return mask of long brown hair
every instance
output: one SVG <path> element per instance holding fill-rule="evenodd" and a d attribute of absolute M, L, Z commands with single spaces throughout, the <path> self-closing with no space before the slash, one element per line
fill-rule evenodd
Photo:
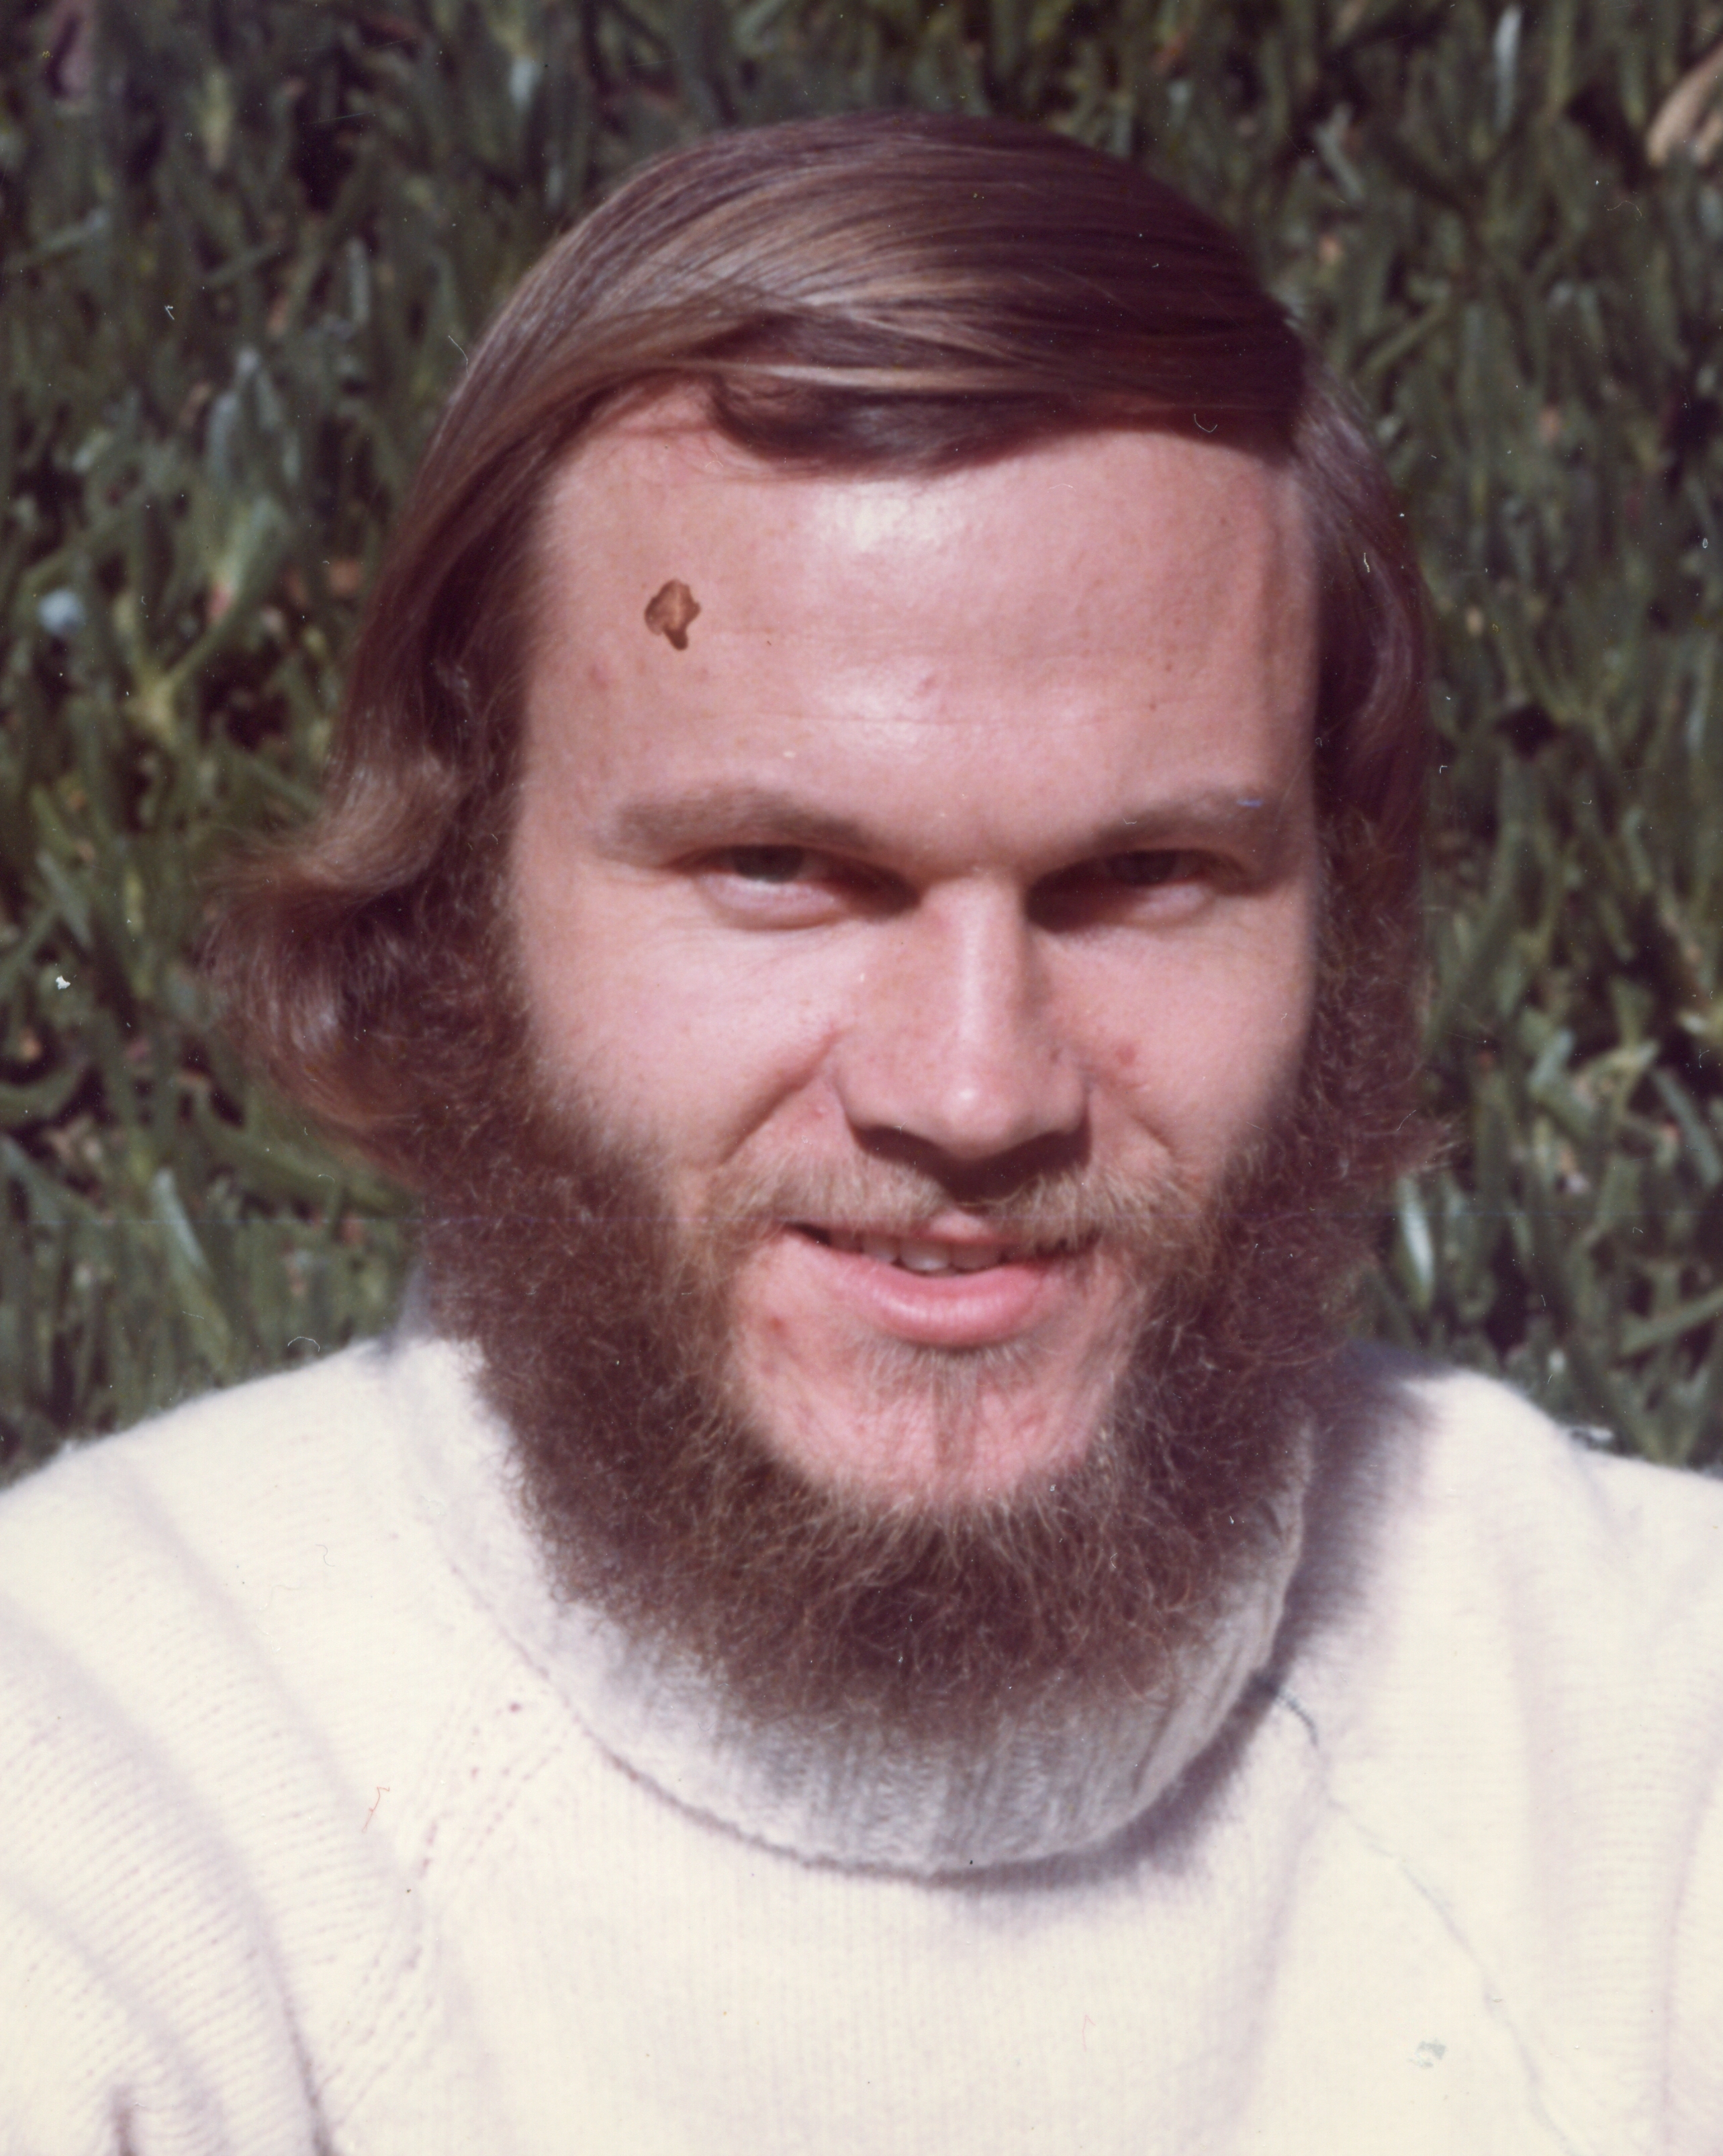
<path fill-rule="evenodd" d="M 1423 596 L 1403 524 L 1372 446 L 1318 359 L 1225 229 L 1174 192 L 1120 161 L 1028 126 L 921 115 L 868 114 L 718 136 L 649 165 L 548 253 L 499 316 L 442 413 L 367 607 L 320 817 L 306 831 L 245 856 L 228 875 L 208 961 L 238 1043 L 285 1092 L 379 1163 L 413 1182 L 459 1134 L 475 1062 L 501 1050 L 484 962 L 508 834 L 537 522 L 549 482 L 578 439 L 623 403 L 681 385 L 704 394 L 714 426 L 756 455 L 824 474 L 940 469 L 1084 429 L 1146 424 L 1203 430 L 1288 460 L 1300 481 L 1317 548 L 1322 611 L 1317 793 L 1339 898 L 1410 952 L 1415 938 L 1424 757 Z"/>

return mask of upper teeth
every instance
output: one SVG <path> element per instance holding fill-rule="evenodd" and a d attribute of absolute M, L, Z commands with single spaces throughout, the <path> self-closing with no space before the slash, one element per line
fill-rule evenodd
<path fill-rule="evenodd" d="M 931 1239 L 890 1237 L 875 1234 L 848 1232 L 834 1229 L 827 1232 L 827 1238 L 835 1250 L 864 1255 L 880 1262 L 895 1264 L 918 1274 L 979 1271 L 1023 1255 L 1022 1250 L 1008 1245 L 957 1243 Z"/>

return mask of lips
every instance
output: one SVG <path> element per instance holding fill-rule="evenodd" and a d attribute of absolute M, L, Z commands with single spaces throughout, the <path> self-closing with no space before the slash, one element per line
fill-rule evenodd
<path fill-rule="evenodd" d="M 1019 1339 L 1040 1330 L 1062 1311 L 1069 1316 L 1090 1269 L 1083 1263 L 1094 1246 L 1013 1242 L 983 1233 L 897 1235 L 874 1229 L 797 1224 L 778 1243 L 777 1306 L 792 1332 L 811 1338 L 834 1317 L 869 1332 L 932 1347 L 963 1350 Z"/>
<path fill-rule="evenodd" d="M 856 1255 L 923 1276 L 982 1272 L 1005 1265 L 1071 1254 L 1068 1245 L 1035 1245 L 974 1238 L 894 1235 L 871 1229 L 818 1226 L 798 1223 L 800 1232 L 823 1246 L 849 1255 Z"/>

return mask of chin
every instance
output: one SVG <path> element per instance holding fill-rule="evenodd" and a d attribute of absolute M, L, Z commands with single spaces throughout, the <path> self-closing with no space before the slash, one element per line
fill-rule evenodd
<path fill-rule="evenodd" d="M 750 1422 L 782 1466 L 813 1484 L 864 1507 L 945 1514 L 990 1508 L 1049 1490 L 1081 1466 L 1105 1419 L 1123 1365 L 1102 1382 L 1048 1383 L 1033 1347 L 1019 1343 L 962 1353 L 914 1349 L 890 1342 L 874 1346 L 864 1378 L 847 1384 L 804 1383 L 772 1394 L 743 1380 L 741 1400 Z"/>

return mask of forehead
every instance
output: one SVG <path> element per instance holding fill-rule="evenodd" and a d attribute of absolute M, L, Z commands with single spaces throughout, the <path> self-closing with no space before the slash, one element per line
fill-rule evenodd
<path fill-rule="evenodd" d="M 717 773 L 740 753 L 839 764 L 864 752 L 879 766 L 968 740 L 983 757 L 997 747 L 1018 778 L 1080 743 L 1096 762 L 1096 784 L 1150 744 L 1167 780 L 1225 781 L 1215 758 L 1261 762 L 1275 728 L 1299 737 L 1281 747 L 1301 757 L 1314 696 L 1315 598 L 1306 521 L 1292 475 L 1255 454 L 1166 431 L 1088 433 L 939 475 L 814 476 L 760 464 L 669 403 L 602 430 L 577 451 L 552 486 L 541 536 L 528 756 L 577 757 L 594 782 L 650 752 Z M 1007 785 L 1003 762 L 975 783 Z"/>
<path fill-rule="evenodd" d="M 1290 469 L 1247 449 L 1205 442 L 1170 429 L 1095 430 L 942 473 L 815 475 L 756 459 L 722 439 L 679 397 L 600 428 L 571 456 L 550 490 L 538 559 L 559 603 L 579 592 L 598 602 L 649 571 L 667 542 L 721 539 L 744 547 L 743 569 L 772 555 L 776 588 L 787 605 L 842 547 L 851 573 L 885 585 L 905 547 L 938 542 L 938 602 L 1051 575 L 1063 586 L 1061 614 L 1080 635 L 1094 605 L 1106 611 L 1136 574 L 1155 575 L 1167 597 L 1169 575 L 1205 608 L 1271 556 L 1308 570 L 1304 505 Z M 1014 542 L 1006 557 L 979 557 L 976 550 L 1008 531 Z"/>

